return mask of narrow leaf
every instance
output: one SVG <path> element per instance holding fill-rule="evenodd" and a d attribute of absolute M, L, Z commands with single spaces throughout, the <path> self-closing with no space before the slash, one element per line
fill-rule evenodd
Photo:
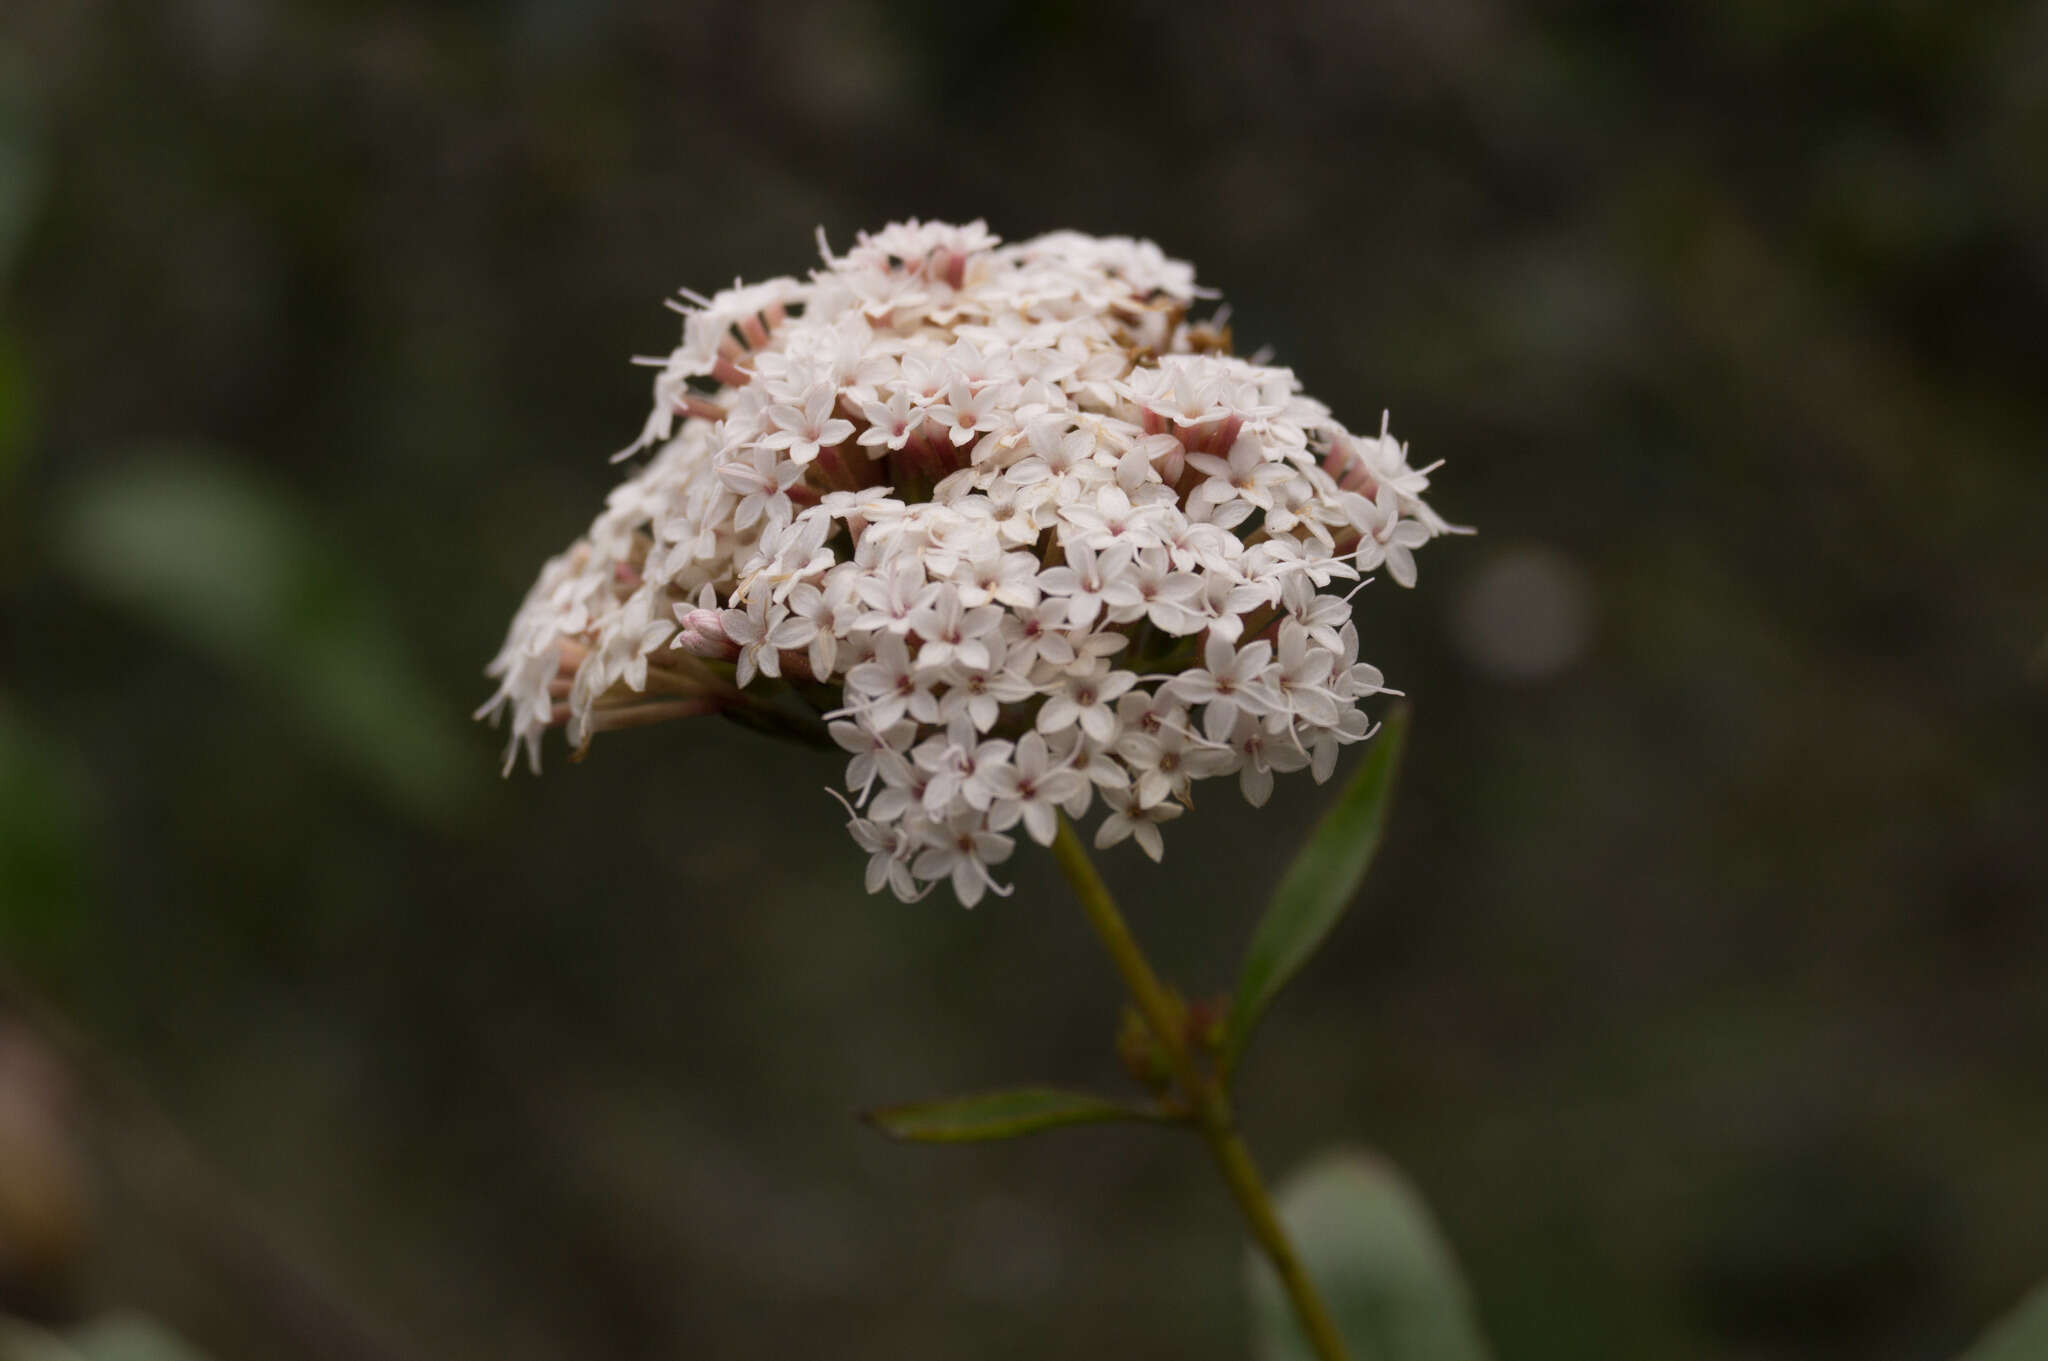
<path fill-rule="evenodd" d="M 1019 1088 L 943 1099 L 864 1112 L 862 1118 L 890 1137 L 908 1141 L 938 1143 L 984 1141 L 1010 1138 L 1065 1126 L 1116 1121 L 1154 1121 L 1166 1118 L 1145 1110 L 1084 1093 L 1048 1088 Z"/>
<path fill-rule="evenodd" d="M 1379 843 L 1409 720 L 1406 704 L 1393 709 L 1356 773 L 1285 874 L 1252 938 L 1241 971 L 1223 1036 L 1222 1061 L 1226 1071 L 1233 1067 L 1257 1021 L 1282 986 L 1305 964 L 1335 925 L 1356 894 Z"/>
<path fill-rule="evenodd" d="M 1364 1151 L 1341 1151 L 1323 1156 L 1282 1183 L 1276 1198 L 1278 1213 L 1322 1296 L 1353 1361 L 1485 1361 L 1489 1356 L 1465 1282 L 1427 1207 L 1412 1186 L 1385 1160 Z M 1253 1355 L 1257 1361 L 1309 1361 L 1313 1356 L 1276 1275 L 1262 1253 L 1248 1249 L 1246 1277 L 1252 1307 Z"/>
<path fill-rule="evenodd" d="M 1968 1351 L 1959 1361 L 2037 1361 L 2048 1356 L 2048 1283 L 2037 1287 Z"/>

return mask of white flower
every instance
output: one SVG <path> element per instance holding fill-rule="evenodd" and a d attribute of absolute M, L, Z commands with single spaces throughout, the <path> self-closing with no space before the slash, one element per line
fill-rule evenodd
<path fill-rule="evenodd" d="M 1078 724 L 1084 734 L 1097 743 L 1108 745 L 1116 734 L 1116 721 L 1112 705 L 1138 678 L 1128 671 L 1109 671 L 1102 667 L 1062 675 L 1060 687 L 1045 700 L 1035 724 L 1039 731 L 1050 734 Z"/>
<path fill-rule="evenodd" d="M 1037 604 L 1040 598 L 1039 565 L 1031 554 L 1019 552 L 1004 552 L 994 546 L 984 546 L 970 560 L 957 583 L 960 602 L 969 608 L 994 603 L 1018 609 L 1027 609 Z"/>
<path fill-rule="evenodd" d="M 918 655 L 918 666 L 931 670 L 957 663 L 967 669 L 984 669 L 991 663 L 990 640 L 1000 627 L 1005 612 L 995 605 L 963 606 L 958 590 L 945 583 L 929 594 L 924 603 L 909 615 L 909 627 L 924 640 Z"/>
<path fill-rule="evenodd" d="M 859 432 L 858 441 L 862 446 L 881 446 L 893 451 L 903 448 L 915 425 L 922 423 L 921 415 L 913 412 L 911 395 L 908 389 L 898 388 L 886 402 L 868 400 L 863 403 L 863 414 L 868 427 Z"/>
<path fill-rule="evenodd" d="M 1014 761 L 999 766 L 989 775 L 996 794 L 988 822 L 992 830 L 1005 831 L 1021 819 L 1031 837 L 1042 845 L 1050 845 L 1056 833 L 1058 813 L 1062 807 L 1079 816 L 1072 806 L 1077 800 L 1084 809 L 1093 789 L 1088 780 L 1061 760 L 1056 760 L 1046 737 L 1035 731 L 1027 733 L 1016 744 Z"/>
<path fill-rule="evenodd" d="M 1376 524 L 1361 540 L 1356 551 L 1357 567 L 1362 572 L 1371 571 L 1383 563 L 1397 583 L 1405 587 L 1413 587 L 1418 579 L 1412 551 L 1427 542 L 1433 532 L 1421 520 L 1400 518 L 1395 494 L 1391 484 L 1381 484 L 1374 510 Z"/>
<path fill-rule="evenodd" d="M 1154 732 L 1128 731 L 1115 743 L 1115 750 L 1133 776 L 1133 798 L 1139 807 L 1150 808 L 1172 797 L 1184 797 L 1190 780 L 1229 763 L 1227 749 L 1214 751 L 1176 724 L 1164 724 Z"/>
<path fill-rule="evenodd" d="M 1273 773 L 1299 770 L 1308 764 L 1308 756 L 1292 739 L 1273 736 L 1259 718 L 1249 713 L 1240 713 L 1228 743 L 1239 761 L 1240 791 L 1253 807 L 1263 806 L 1269 797 L 1273 786 Z"/>
<path fill-rule="evenodd" d="M 1091 461 L 1097 442 L 1093 429 L 1086 426 L 1072 429 L 1067 416 L 1053 415 L 1034 420 L 1026 429 L 1029 453 L 1004 470 L 1009 484 L 1016 487 L 1028 486 L 1045 480 L 1066 478 Z"/>
<path fill-rule="evenodd" d="M 1047 568 L 1039 575 L 1040 588 L 1045 595 L 1065 597 L 1067 601 L 1067 622 L 1072 628 L 1087 629 L 1092 625 L 1101 609 L 1104 589 L 1132 559 L 1132 549 L 1120 545 L 1100 555 L 1086 543 L 1072 542 L 1065 545 L 1067 565 Z"/>
<path fill-rule="evenodd" d="M 856 578 L 855 591 L 858 601 L 867 607 L 853 619 L 851 628 L 862 631 L 881 629 L 900 636 L 909 634 L 912 617 L 923 601 L 927 586 L 923 565 L 916 558 L 908 556 L 896 559 L 886 572 L 862 573 Z"/>
<path fill-rule="evenodd" d="M 559 724 L 579 746 L 598 731 L 690 713 L 726 712 L 757 727 L 787 727 L 844 750 L 849 833 L 868 854 L 867 886 L 913 900 L 943 879 L 965 904 L 1005 890 L 991 872 L 1011 854 L 1015 827 L 1044 844 L 1103 797 L 1098 846 L 1133 840 L 1152 858 L 1200 781 L 1233 773 L 1247 802 L 1264 803 L 1279 772 L 1331 773 L 1339 752 L 1373 731 L 1359 704 L 1386 689 L 1380 671 L 1359 659 L 1350 583 L 1373 571 L 1413 585 L 1417 550 L 1451 527 L 1422 499 L 1435 465 L 1417 469 L 1391 434 L 1352 435 L 1287 370 L 1208 351 L 1216 329 L 1193 324 L 1194 272 L 1147 242 L 1061 233 L 1004 246 L 982 226 L 911 222 L 866 235 L 809 275 L 687 297 L 682 338 L 655 378 L 655 407 L 633 449 L 648 456 L 611 494 L 584 538 L 545 565 L 489 671 L 499 686 L 482 712 L 510 719 L 507 763 Z"/>
<path fill-rule="evenodd" d="M 845 784 L 858 800 L 866 799 L 881 769 L 881 757 L 886 753 L 901 755 L 915 729 L 913 724 L 902 722 L 882 732 L 855 722 L 840 721 L 828 724 L 829 735 L 844 749 L 854 754 L 846 769 Z"/>
<path fill-rule="evenodd" d="M 865 888 L 871 895 L 888 886 L 902 901 L 913 901 L 929 890 L 919 886 L 911 870 L 911 858 L 918 848 L 906 826 L 879 822 L 861 816 L 841 797 L 849 813 L 848 830 L 856 842 L 870 856 L 865 873 Z M 836 792 L 827 790 L 833 797 L 839 798 Z"/>
<path fill-rule="evenodd" d="M 780 676 L 779 649 L 773 635 L 789 615 L 785 608 L 771 604 L 768 596 L 763 593 L 754 596 L 745 609 L 728 609 L 721 612 L 719 618 L 725 637 L 739 646 L 736 679 L 742 688 L 751 681 L 756 671 L 772 677 Z"/>
<path fill-rule="evenodd" d="M 1231 447 L 1227 459 L 1204 453 L 1191 453 L 1186 461 L 1209 477 L 1194 490 L 1193 499 L 1196 503 L 1219 503 L 1234 499 L 1266 511 L 1273 507 L 1272 488 L 1297 477 L 1295 470 L 1285 462 L 1269 459 L 1262 443 L 1251 433 L 1242 433 Z"/>
<path fill-rule="evenodd" d="M 999 738 L 979 742 L 971 725 L 952 728 L 919 744 L 912 752 L 913 762 L 928 775 L 925 794 L 926 808 L 936 816 L 945 814 L 956 803 L 984 813 L 1005 781 L 999 775 L 1015 745 Z"/>
<path fill-rule="evenodd" d="M 785 636 L 790 640 L 779 645 L 787 647 L 808 646 L 808 665 L 814 679 L 828 677 L 833 673 L 838 656 L 840 639 L 837 630 L 838 603 L 826 591 L 806 580 L 795 584 L 786 601 L 789 617 Z"/>
<path fill-rule="evenodd" d="M 877 730 L 888 728 L 901 721 L 925 691 L 904 640 L 895 634 L 885 634 L 876 641 L 874 658 L 855 666 L 846 675 L 846 687 L 850 701 L 847 712 L 857 713 L 862 722 Z"/>
<path fill-rule="evenodd" d="M 1262 682 L 1272 657 L 1272 646 L 1261 639 L 1236 648 L 1231 641 L 1211 629 L 1204 649 L 1204 667 L 1185 671 L 1167 681 L 1163 689 L 1185 705 L 1204 705 L 1203 730 L 1212 741 L 1228 741 L 1240 714 L 1264 715 L 1274 707 L 1277 700 Z"/>
<path fill-rule="evenodd" d="M 1184 809 L 1179 803 L 1163 802 L 1144 807 L 1129 793 L 1111 792 L 1104 795 L 1111 812 L 1098 829 L 1094 843 L 1099 850 L 1134 837 L 1145 854 L 1157 863 L 1163 858 L 1163 841 L 1158 824 L 1181 815 Z"/>
<path fill-rule="evenodd" d="M 760 437 L 760 445 L 766 448 L 787 450 L 789 458 L 799 466 L 817 459 L 822 447 L 839 444 L 854 435 L 854 427 L 850 421 L 829 416 L 837 397 L 835 389 L 827 382 L 809 387 L 800 406 L 785 403 L 768 406 L 765 415 L 775 428 Z"/>
<path fill-rule="evenodd" d="M 788 490 L 804 476 L 802 466 L 798 463 L 780 460 L 774 448 L 763 445 L 752 450 L 745 457 L 723 464 L 718 471 L 719 480 L 741 498 L 733 513 L 731 526 L 740 532 L 750 529 L 764 518 L 772 525 L 787 525 L 794 512 Z"/>
<path fill-rule="evenodd" d="M 998 403 L 1002 395 L 999 389 L 990 387 L 974 393 L 965 379 L 955 378 L 949 386 L 946 400 L 926 408 L 926 419 L 941 428 L 953 445 L 960 446 L 973 442 L 978 434 L 996 429 L 1002 417 Z"/>
<path fill-rule="evenodd" d="M 923 846 L 912 865 L 912 873 L 921 880 L 949 878 L 956 897 L 965 906 L 974 906 L 988 889 L 1007 896 L 1009 888 L 996 884 L 987 867 L 1006 861 L 1014 847 L 1014 839 L 988 829 L 976 814 L 962 811 L 942 822 L 927 822 L 922 829 Z"/>
<path fill-rule="evenodd" d="M 1273 706 L 1267 727 L 1276 733 L 1285 730 L 1296 716 L 1318 726 L 1335 725 L 1341 710 L 1330 685 L 1335 665 L 1335 654 L 1312 644 L 1307 629 L 1291 618 L 1281 621 L 1278 646 L 1273 661 L 1261 677 L 1261 686 L 1273 696 Z"/>
<path fill-rule="evenodd" d="M 938 699 L 938 721 L 949 726 L 963 717 L 978 731 L 989 731 L 999 719 L 1003 705 L 1017 703 L 1033 697 L 1038 691 L 1031 681 L 1012 667 L 1006 645 L 997 640 L 990 643 L 989 661 L 985 666 L 973 667 L 956 664 L 945 678 L 946 690 Z"/>
<path fill-rule="evenodd" d="M 1194 602 L 1202 589 L 1202 581 L 1196 574 L 1171 570 L 1171 558 L 1163 545 L 1154 544 L 1138 550 L 1128 567 L 1108 581 L 1100 594 L 1114 621 L 1126 624 L 1144 620 L 1171 636 L 1185 636 L 1201 631 L 1206 621 Z"/>

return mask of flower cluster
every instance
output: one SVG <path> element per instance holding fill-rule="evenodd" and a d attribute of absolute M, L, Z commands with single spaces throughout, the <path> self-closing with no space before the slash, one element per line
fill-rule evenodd
<path fill-rule="evenodd" d="M 851 833 L 869 856 L 867 884 L 911 900 L 942 879 L 970 906 L 991 889 L 1019 829 L 1041 843 L 1101 802 L 1097 847 L 1131 838 L 1155 859 L 1197 780 L 1231 775 L 1253 805 L 1265 802 L 1277 771 L 1329 776 L 1341 747 L 1371 735 L 1359 702 L 1384 690 L 1380 671 L 1360 660 L 1349 585 L 1379 570 L 1411 586 L 1415 548 L 1451 528 L 1421 498 L 1429 479 L 1386 432 L 1357 436 L 1302 391 L 1291 371 L 1233 357 L 1224 326 L 1192 319 L 1194 272 L 1147 242 L 1061 232 L 1005 247 L 982 226 L 910 222 L 869 235 L 809 274 L 687 298 L 683 344 L 659 364 L 654 410 L 630 455 L 653 452 L 614 492 L 586 536 L 545 566 L 489 671 L 500 687 L 482 712 L 510 716 L 507 770 L 523 745 L 536 768 L 543 730 L 562 723 L 579 752 L 597 731 L 710 712 L 843 746 Z"/>

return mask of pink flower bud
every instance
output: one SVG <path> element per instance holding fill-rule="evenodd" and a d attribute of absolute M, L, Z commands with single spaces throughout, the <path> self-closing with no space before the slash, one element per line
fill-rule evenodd
<path fill-rule="evenodd" d="M 718 611 L 700 608 L 689 611 L 681 615 L 681 628 L 672 645 L 693 655 L 709 659 L 730 661 L 738 657 L 740 649 L 726 634 Z"/>

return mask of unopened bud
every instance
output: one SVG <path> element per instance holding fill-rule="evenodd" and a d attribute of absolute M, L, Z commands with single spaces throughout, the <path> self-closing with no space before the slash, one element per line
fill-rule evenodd
<path fill-rule="evenodd" d="M 683 612 L 680 617 L 681 628 L 671 646 L 708 659 L 729 661 L 738 658 L 740 649 L 726 634 L 718 610 L 698 608 Z"/>

